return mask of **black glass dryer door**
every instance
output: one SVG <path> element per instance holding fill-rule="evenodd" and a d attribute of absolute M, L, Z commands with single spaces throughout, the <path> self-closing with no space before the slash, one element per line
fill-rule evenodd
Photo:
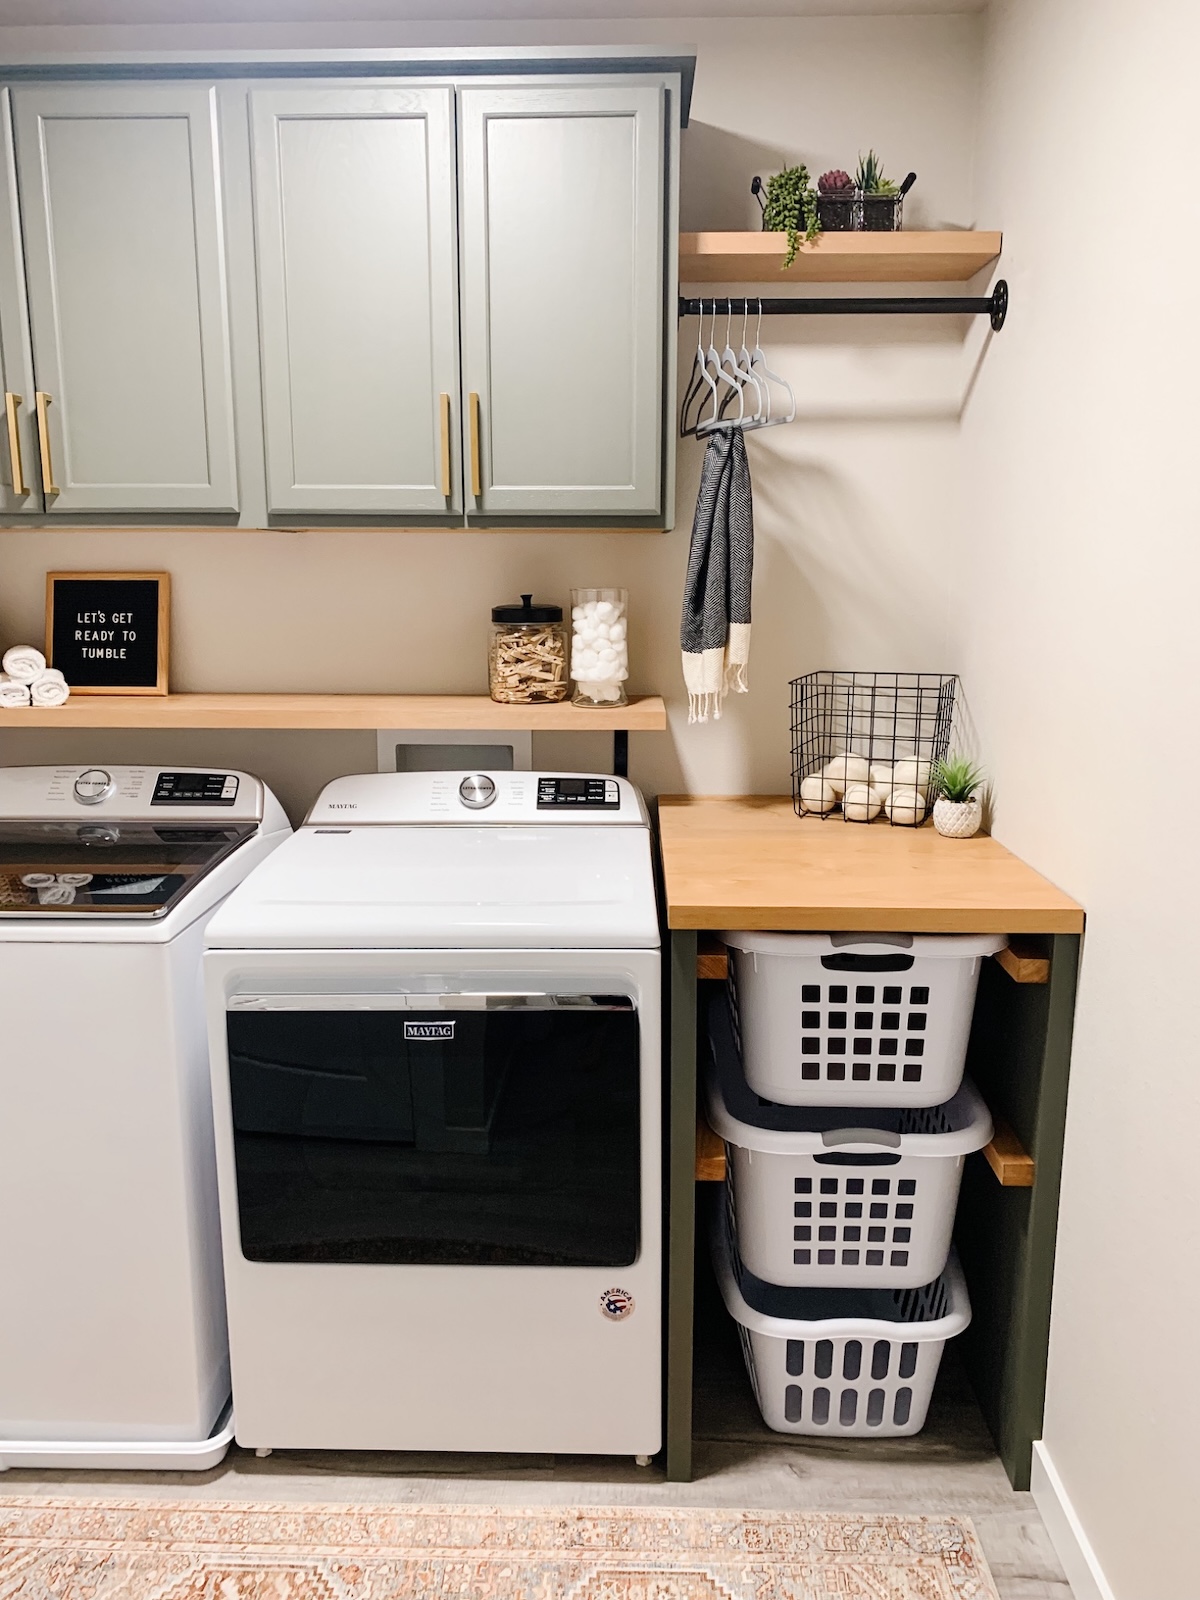
<path fill-rule="evenodd" d="M 238 1200 L 243 1254 L 251 1260 L 453 1264 L 612 1266 L 632 1264 L 638 1254 L 639 1198 L 639 1020 L 630 1001 L 608 997 L 505 997 L 454 997 L 441 1009 L 342 1008 L 286 1010 L 253 1003 L 227 1013 Z"/>

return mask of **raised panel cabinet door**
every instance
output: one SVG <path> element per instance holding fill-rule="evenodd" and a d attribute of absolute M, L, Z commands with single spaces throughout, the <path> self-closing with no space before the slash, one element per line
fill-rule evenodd
<path fill-rule="evenodd" d="M 17 164 L 39 415 L 40 471 L 47 513 L 233 513 L 238 505 L 215 90 L 206 84 L 125 84 L 20 87 L 12 91 Z"/>
<path fill-rule="evenodd" d="M 0 88 L 0 324 L 0 381 L 4 410 L 0 425 L 0 515 L 9 516 L 41 512 L 42 504 L 36 460 L 35 395 L 21 239 L 9 90 Z"/>
<path fill-rule="evenodd" d="M 459 403 L 453 99 L 450 86 L 254 88 L 250 96 L 269 510 L 384 515 L 460 511 L 458 432 Z"/>
<path fill-rule="evenodd" d="M 460 88 L 462 318 L 467 457 L 473 510 L 500 514 L 575 515 L 656 514 L 662 502 L 665 95 L 661 85 L 599 85 L 555 82 L 508 88 Z"/>

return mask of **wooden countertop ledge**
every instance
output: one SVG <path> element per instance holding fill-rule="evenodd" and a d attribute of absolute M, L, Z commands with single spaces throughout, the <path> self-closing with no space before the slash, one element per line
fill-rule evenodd
<path fill-rule="evenodd" d="M 665 796 L 659 799 L 659 822 L 669 926 L 673 929 L 1037 933 L 1081 933 L 1085 914 L 1077 903 L 988 835 L 965 840 L 943 839 L 930 824 L 917 828 L 796 817 L 790 796 L 705 797 Z"/>

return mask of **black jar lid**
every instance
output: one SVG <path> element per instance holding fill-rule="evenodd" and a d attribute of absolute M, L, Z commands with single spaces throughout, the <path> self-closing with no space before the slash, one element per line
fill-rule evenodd
<path fill-rule="evenodd" d="M 534 605 L 531 593 L 521 596 L 522 605 L 503 605 L 493 608 L 491 615 L 493 623 L 506 624 L 523 624 L 554 623 L 563 621 L 563 608 L 557 605 Z"/>

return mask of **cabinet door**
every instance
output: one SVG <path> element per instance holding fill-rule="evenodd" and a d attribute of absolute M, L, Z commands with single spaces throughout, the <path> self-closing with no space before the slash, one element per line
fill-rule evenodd
<path fill-rule="evenodd" d="M 3 392 L 4 416 L 0 423 L 0 514 L 5 516 L 42 510 L 39 477 L 36 464 L 36 435 L 34 429 L 34 384 L 20 230 L 9 92 L 0 88 L 0 306 L 0 384 Z"/>
<path fill-rule="evenodd" d="M 467 87 L 460 90 L 464 383 L 473 509 L 501 514 L 584 515 L 655 514 L 661 509 L 664 250 L 664 92 L 660 86 L 558 82 L 505 88 Z"/>
<path fill-rule="evenodd" d="M 269 504 L 271 511 L 367 514 L 461 511 L 457 448 L 451 451 L 459 410 L 452 88 L 341 86 L 252 90 L 251 99 L 257 252 Z"/>
<path fill-rule="evenodd" d="M 199 84 L 18 87 L 13 93 L 17 164 L 37 386 L 42 393 L 41 468 L 48 513 L 236 512 L 237 506 L 229 343 L 214 90 Z"/>

